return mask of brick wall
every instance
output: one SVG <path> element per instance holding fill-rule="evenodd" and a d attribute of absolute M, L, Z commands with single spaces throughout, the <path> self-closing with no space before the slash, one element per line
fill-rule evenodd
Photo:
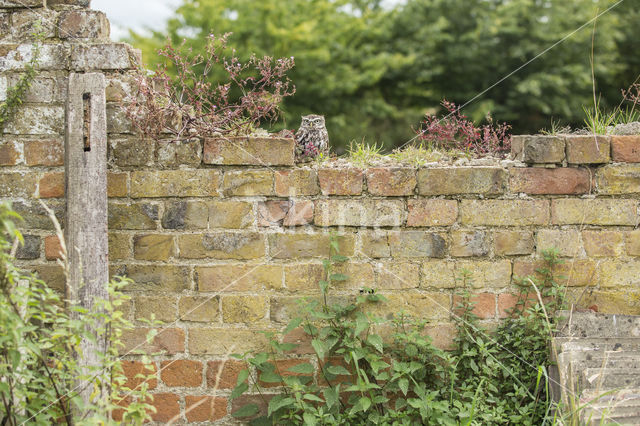
<path fill-rule="evenodd" d="M 294 165 L 292 139 L 197 139 L 179 143 L 145 141 L 135 137 L 117 105 L 127 91 L 139 56 L 127 45 L 109 42 L 107 18 L 86 8 L 86 1 L 73 0 L 52 2 L 0 0 L 0 27 L 7 28 L 0 38 L 0 99 L 28 61 L 31 44 L 26 35 L 34 14 L 42 16 L 47 37 L 41 69 L 26 102 L 0 139 L 0 197 L 11 200 L 24 218 L 25 246 L 17 252 L 20 264 L 39 273 L 51 285 L 62 290 L 65 280 L 55 261 L 60 246 L 38 199 L 44 200 L 62 220 L 64 211 L 63 140 L 66 81 L 69 71 L 103 69 L 108 80 L 109 247 L 111 273 L 126 275 L 135 280 L 125 314 L 141 328 L 125 336 L 128 347 L 165 352 L 153 363 L 159 377 L 151 383 L 158 409 L 155 420 L 162 423 L 177 415 L 186 422 L 227 419 L 234 408 L 227 398 L 242 364 L 227 358 L 228 353 L 262 349 L 266 341 L 260 331 L 281 330 L 295 311 L 297 298 L 318 295 L 322 258 L 328 254 L 329 231 L 339 232 L 343 254 L 352 258 L 343 270 L 350 278 L 332 292 L 341 299 L 355 295 L 362 286 L 375 287 L 390 300 L 378 311 L 386 317 L 401 310 L 431 320 L 428 332 L 440 347 L 450 345 L 456 277 L 464 267 L 474 273 L 476 312 L 488 324 L 499 320 L 516 301 L 511 294 L 514 277 L 532 273 L 540 261 L 540 249 L 557 247 L 567 262 L 560 268 L 568 278 L 569 293 L 582 307 L 595 306 L 604 312 L 640 314 L 640 136 L 587 137 L 581 136 L 515 136 L 512 161 L 474 160 L 462 165 L 439 164 L 421 168 L 385 166 L 360 169 L 340 162 L 323 165 Z M 145 345 L 143 320 L 153 314 L 164 323 L 152 345 Z M 303 344 L 284 364 L 296 363 L 311 351 L 296 330 L 286 339 Z M 128 355 L 125 366 L 132 381 L 142 367 L 136 358 Z"/>

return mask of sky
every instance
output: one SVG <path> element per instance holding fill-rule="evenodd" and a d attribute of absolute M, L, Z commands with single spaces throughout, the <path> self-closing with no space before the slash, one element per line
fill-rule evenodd
<path fill-rule="evenodd" d="M 128 35 L 128 28 L 133 29 L 137 31 L 141 31 L 147 27 L 157 30 L 163 29 L 166 21 L 172 15 L 173 11 L 178 5 L 182 3 L 182 0 L 91 0 L 91 9 L 104 11 L 111 23 L 111 36 L 112 40 L 117 40 Z"/>

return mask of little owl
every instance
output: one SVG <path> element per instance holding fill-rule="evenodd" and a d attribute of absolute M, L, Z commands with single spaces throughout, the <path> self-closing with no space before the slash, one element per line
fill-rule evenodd
<path fill-rule="evenodd" d="M 317 115 L 302 116 L 302 121 L 300 127 L 295 135 L 296 145 L 296 161 L 308 161 L 319 155 L 328 153 L 328 145 L 329 139 L 324 116 Z"/>

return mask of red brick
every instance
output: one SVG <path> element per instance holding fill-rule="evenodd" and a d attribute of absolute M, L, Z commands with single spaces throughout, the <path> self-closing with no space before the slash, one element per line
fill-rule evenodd
<path fill-rule="evenodd" d="M 518 193 L 525 193 L 537 195 L 548 194 L 582 194 L 590 192 L 592 188 L 589 170 L 582 168 L 560 168 L 550 169 L 537 167 L 535 168 L 511 168 L 509 183 L 511 192 Z"/>
<path fill-rule="evenodd" d="M 195 422 L 216 421 L 226 416 L 227 414 L 227 398 L 206 396 L 185 396 L 185 415 L 188 422 Z"/>
<path fill-rule="evenodd" d="M 156 413 L 152 413 L 151 416 L 154 421 L 161 422 L 167 422 L 180 415 L 179 396 L 171 393 L 160 393 L 153 395 L 153 402 L 150 403 L 156 408 Z"/>
<path fill-rule="evenodd" d="M 51 173 L 47 173 L 40 179 L 39 184 L 39 194 L 40 198 L 57 198 L 64 197 L 65 193 L 65 180 L 63 172 L 53 172 Z"/>
<path fill-rule="evenodd" d="M 327 168 L 318 170 L 318 177 L 322 193 L 326 195 L 358 195 L 362 193 L 363 185 L 363 174 L 362 170 L 353 168 L 345 169 L 331 169 Z"/>
<path fill-rule="evenodd" d="M 457 201 L 453 200 L 431 199 L 410 199 L 408 202 L 408 208 L 407 227 L 449 226 L 453 224 L 457 221 L 458 213 L 458 206 Z"/>
<path fill-rule="evenodd" d="M 519 300 L 519 296 L 515 294 L 508 293 L 498 294 L 498 312 L 499 318 L 506 318 L 510 316 L 510 312 L 515 308 Z M 536 293 L 532 293 L 527 295 L 526 306 L 529 307 L 535 305 L 538 301 Z"/>
<path fill-rule="evenodd" d="M 612 136 L 611 144 L 613 161 L 624 162 L 635 163 L 640 162 L 640 135 L 634 135 L 632 136 Z"/>
<path fill-rule="evenodd" d="M 482 293 L 478 294 L 473 294 L 470 299 L 470 303 L 474 304 L 472 312 L 481 319 L 487 319 L 494 318 L 496 314 L 496 295 L 491 293 Z M 458 306 L 461 301 L 461 297 L 456 295 L 453 300 L 454 312 L 455 315 L 461 315 L 461 310 Z"/>
<path fill-rule="evenodd" d="M 309 376 L 305 374 L 286 371 L 291 367 L 302 364 L 309 363 L 309 361 L 305 359 L 286 359 L 284 360 L 276 360 L 275 363 L 276 370 L 275 371 L 283 377 L 300 376 Z M 266 388 L 281 386 L 283 383 L 270 383 L 259 381 L 260 386 Z"/>
<path fill-rule="evenodd" d="M 0 166 L 11 166 L 15 165 L 18 158 L 18 153 L 16 149 L 14 144 L 10 142 L 5 142 L 0 145 Z"/>
<path fill-rule="evenodd" d="M 313 221 L 314 211 L 315 206 L 313 201 L 303 200 L 293 202 L 283 222 L 283 226 L 299 226 L 309 224 Z"/>
<path fill-rule="evenodd" d="M 202 383 L 202 378 L 203 366 L 201 362 L 190 360 L 173 360 L 171 361 L 163 361 L 161 364 L 161 379 L 168 387 L 199 387 Z"/>
<path fill-rule="evenodd" d="M 62 141 L 58 140 L 44 140 L 42 141 L 28 141 L 24 142 L 24 153 L 26 164 L 29 166 L 60 166 L 64 165 L 64 145 Z"/>
<path fill-rule="evenodd" d="M 322 367 L 327 366 L 340 366 L 344 368 L 352 373 L 352 375 L 339 375 L 333 379 L 328 382 L 332 385 L 336 385 L 342 383 L 352 383 L 355 379 L 355 373 L 344 360 L 344 358 L 335 356 L 336 357 L 330 357 L 324 361 L 321 365 Z M 329 384 L 328 383 L 321 369 L 318 369 L 317 373 L 317 379 L 319 385 L 326 386 Z"/>
<path fill-rule="evenodd" d="M 242 417 L 238 419 L 244 422 L 247 422 L 252 419 L 256 418 L 260 416 L 266 416 L 268 411 L 268 405 L 270 401 L 275 395 L 272 394 L 250 395 L 245 394 L 237 398 L 232 401 L 232 408 L 231 410 L 232 414 L 241 408 L 249 404 L 253 404 L 257 405 L 259 409 L 258 413 L 253 416 L 247 417 Z"/>
<path fill-rule="evenodd" d="M 157 386 L 157 370 L 156 365 L 152 363 L 146 364 L 142 362 L 138 361 L 122 360 L 121 364 L 123 372 L 127 379 L 123 387 L 133 390 L 140 386 L 145 380 L 141 377 L 136 377 L 140 374 L 151 378 L 145 381 L 148 383 L 148 389 L 153 391 Z"/>
<path fill-rule="evenodd" d="M 303 327 L 299 327 L 286 334 L 288 335 L 283 336 L 282 343 L 292 343 L 298 346 L 291 351 L 286 352 L 290 354 L 305 355 L 314 354 L 315 352 L 311 344 L 312 338 L 301 328 Z"/>
<path fill-rule="evenodd" d="M 407 168 L 384 168 L 371 168 L 367 169 L 366 173 L 368 192 L 373 195 L 390 196 L 400 196 L 413 194 L 417 183 L 415 169 Z"/>
<path fill-rule="evenodd" d="M 45 249 L 45 256 L 47 260 L 52 260 L 61 259 L 62 249 L 59 238 L 56 236 L 47 236 L 44 241 Z"/>
<path fill-rule="evenodd" d="M 207 364 L 206 381 L 208 387 L 216 389 L 233 389 L 237 384 L 238 373 L 247 367 L 246 363 L 240 361 L 230 360 L 226 360 L 224 361 L 209 361 Z"/>

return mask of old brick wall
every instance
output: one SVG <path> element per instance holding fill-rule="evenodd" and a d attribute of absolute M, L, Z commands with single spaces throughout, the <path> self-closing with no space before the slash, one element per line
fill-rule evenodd
<path fill-rule="evenodd" d="M 284 139 L 193 140 L 177 143 L 138 140 L 117 107 L 121 97 L 130 90 L 131 77 L 139 59 L 133 48 L 108 41 L 108 22 L 101 13 L 86 9 L 86 1 L 74 0 L 52 2 L 0 0 L 0 98 L 20 73 L 32 47 L 27 35 L 34 15 L 42 16 L 47 37 L 41 69 L 25 103 L 0 139 L 0 196 L 11 201 L 24 218 L 25 246 L 18 252 L 19 264 L 36 271 L 53 286 L 63 289 L 65 279 L 55 262 L 60 245 L 38 200 L 44 200 L 62 218 L 64 209 L 63 140 L 66 80 L 70 70 L 103 70 L 108 80 L 109 173 L 108 182 L 111 274 L 124 274 L 135 280 L 125 314 L 141 328 L 126 336 L 128 348 L 165 352 L 154 360 L 158 378 L 150 384 L 156 394 L 156 421 L 165 422 L 177 415 L 181 421 L 229 420 L 234 406 L 227 399 L 242 364 L 228 359 L 228 353 L 264 348 L 266 338 L 258 332 L 282 329 L 296 309 L 297 298 L 317 295 L 323 259 L 328 253 L 329 231 L 339 232 L 343 254 L 351 258 L 343 271 L 351 277 L 332 292 L 341 299 L 355 295 L 362 286 L 378 288 L 390 301 L 378 309 L 385 317 L 402 310 L 431 321 L 428 331 L 438 345 L 447 347 L 452 336 L 452 309 L 457 276 L 464 267 L 474 273 L 476 312 L 487 324 L 498 321 L 515 302 L 512 292 L 514 277 L 533 273 L 543 248 L 556 247 L 567 262 L 560 269 L 566 276 L 570 295 L 581 307 L 597 306 L 600 311 L 640 314 L 640 136 L 587 137 L 575 136 L 523 136 L 514 138 L 513 161 L 474 160 L 462 165 L 437 164 L 427 167 L 380 166 L 362 169 L 342 163 L 298 166 L 293 163 L 293 141 Z M 153 314 L 164 323 L 152 345 L 145 345 L 143 319 Z M 296 330 L 286 339 L 303 344 L 282 366 L 294 364 L 311 350 Z M 129 354 L 125 366 L 132 379 L 142 366 Z"/>

